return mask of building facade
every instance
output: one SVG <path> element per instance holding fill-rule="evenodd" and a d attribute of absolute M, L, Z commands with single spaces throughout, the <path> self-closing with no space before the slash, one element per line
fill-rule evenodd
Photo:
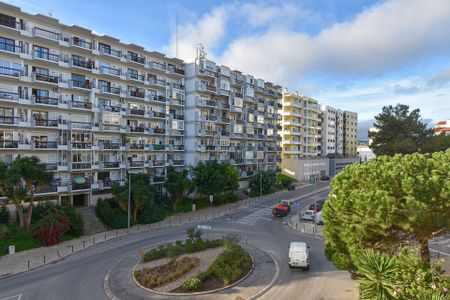
<path fill-rule="evenodd" d="M 184 168 L 184 65 L 181 60 L 169 58 L 160 53 L 149 51 L 137 45 L 125 44 L 112 37 L 98 35 L 89 30 L 76 26 L 67 26 L 50 17 L 25 13 L 16 7 L 0 3 L 0 159 L 8 164 L 20 156 L 37 155 L 54 174 L 55 181 L 40 191 L 40 196 L 49 199 L 56 199 L 60 202 L 77 205 L 88 205 L 96 200 L 97 194 L 107 193 L 113 182 L 124 183 L 128 172 L 144 172 L 151 175 L 152 183 L 160 188 L 165 179 L 167 165 Z"/>
<path fill-rule="evenodd" d="M 200 161 L 217 160 L 221 162 L 228 162 L 235 165 L 242 179 L 252 176 L 259 170 L 276 170 L 280 160 L 279 153 L 279 146 L 278 123 L 281 118 L 277 111 L 281 108 L 281 87 L 232 69 L 225 66 L 220 66 L 206 59 L 202 49 L 200 49 L 198 58 L 195 63 L 186 64 L 186 126 L 185 130 L 186 164 L 194 166 Z"/>
<path fill-rule="evenodd" d="M 357 126 L 358 118 L 357 113 L 348 111 L 344 111 L 343 114 L 343 155 L 347 157 L 353 157 L 357 156 L 357 146 L 358 142 L 357 137 Z"/>
<path fill-rule="evenodd" d="M 434 129 L 434 133 L 437 135 L 444 133 L 446 136 L 450 136 L 450 118 L 449 120 L 443 121 L 441 121 L 437 122 Z"/>
<path fill-rule="evenodd" d="M 319 113 L 320 111 L 318 101 L 312 98 L 293 93 L 286 92 L 283 94 L 282 109 L 280 112 L 282 116 L 281 123 L 282 127 L 281 136 L 282 134 L 282 158 L 287 159 L 318 156 L 320 153 L 320 138 Z"/>

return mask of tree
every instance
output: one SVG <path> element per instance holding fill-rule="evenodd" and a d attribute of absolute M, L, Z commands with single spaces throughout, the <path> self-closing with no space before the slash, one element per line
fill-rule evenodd
<path fill-rule="evenodd" d="M 173 211 L 175 211 L 179 202 L 180 202 L 182 198 L 190 193 L 193 187 L 193 183 L 188 177 L 188 170 L 184 169 L 180 171 L 176 171 L 174 167 L 169 166 L 167 170 L 167 179 L 165 183 L 165 189 L 167 190 Z"/>
<path fill-rule="evenodd" d="M 30 231 L 33 208 L 36 195 L 40 188 L 48 184 L 53 178 L 53 174 L 47 170 L 46 164 L 42 163 L 39 158 L 35 156 L 29 157 L 20 157 L 15 159 L 9 167 L 4 163 L 0 161 L 0 183 L 3 194 L 15 205 L 19 219 L 20 227 Z M 28 207 L 24 208 L 24 202 L 28 199 Z"/>
<path fill-rule="evenodd" d="M 276 173 L 272 171 L 259 171 L 252 179 L 250 183 L 251 188 L 256 192 L 260 193 L 261 189 L 261 183 L 262 185 L 262 194 L 266 194 L 270 193 L 272 188 L 277 181 Z"/>
<path fill-rule="evenodd" d="M 415 244 L 419 246 L 421 259 L 425 262 L 429 262 L 430 256 L 428 245 L 429 239 L 450 230 L 450 151 L 444 152 L 438 152 L 431 154 L 419 154 L 387 156 L 382 156 L 363 164 L 348 166 L 332 180 L 331 185 L 332 190 L 329 201 L 325 203 L 322 215 L 324 220 L 325 252 L 327 256 L 338 267 L 353 271 L 355 267 L 352 260 L 352 255 L 364 249 L 372 249 L 391 254 L 395 253 L 404 245 Z"/>
<path fill-rule="evenodd" d="M 137 219 L 141 213 L 148 203 L 154 201 L 155 193 L 155 189 L 150 183 L 150 176 L 147 174 L 129 174 L 129 176 L 132 176 L 131 203 L 131 211 L 132 219 L 133 223 L 137 223 Z M 128 180 L 124 186 L 121 186 L 115 183 L 112 187 L 112 192 L 120 208 L 126 212 L 128 212 L 128 202 L 129 184 Z"/>
<path fill-rule="evenodd" d="M 385 106 L 380 114 L 375 117 L 376 121 L 373 126 L 379 131 L 375 132 L 369 132 L 369 136 L 372 140 L 370 147 L 377 156 L 384 155 L 389 155 L 391 156 L 397 153 L 404 154 L 408 154 L 418 152 L 424 144 L 426 137 L 432 135 L 432 129 L 427 129 L 427 125 L 421 122 L 420 110 L 418 109 L 409 112 L 409 106 L 401 104 L 397 104 L 396 106 Z"/>
<path fill-rule="evenodd" d="M 421 152 L 424 153 L 431 153 L 441 151 L 445 151 L 450 148 L 450 136 L 446 136 L 443 132 L 439 135 L 434 135 L 428 136 L 425 140 L 424 144 L 422 145 Z"/>
<path fill-rule="evenodd" d="M 208 161 L 206 162 L 199 162 L 193 171 L 194 177 L 194 181 L 199 193 L 203 195 L 211 195 L 215 196 L 220 195 L 224 193 L 233 191 L 238 189 L 239 185 L 239 174 L 234 166 L 227 164 L 221 164 L 216 161 Z"/>

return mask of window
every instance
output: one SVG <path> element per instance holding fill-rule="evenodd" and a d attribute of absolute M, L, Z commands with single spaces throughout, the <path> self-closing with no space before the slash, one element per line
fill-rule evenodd
<path fill-rule="evenodd" d="M 44 47 L 34 45 L 33 47 L 34 53 L 37 58 L 45 59 L 48 60 L 49 58 L 49 49 Z"/>
<path fill-rule="evenodd" d="M 106 44 L 100 43 L 99 44 L 99 48 L 100 52 L 108 54 L 111 54 L 111 46 Z"/>
<path fill-rule="evenodd" d="M 43 75 L 44 76 L 48 76 L 49 74 L 49 70 L 45 68 L 37 67 L 33 67 L 32 69 L 35 74 Z"/>
<path fill-rule="evenodd" d="M 6 26 L 8 27 L 15 28 L 16 22 L 16 18 L 8 15 L 2 14 L 0 12 L 0 25 Z"/>
<path fill-rule="evenodd" d="M 1 37 L 0 38 L 0 50 L 8 51 L 11 52 L 15 52 L 15 41 L 12 39 Z"/>
<path fill-rule="evenodd" d="M 128 72 L 130 74 L 130 78 L 135 79 L 137 80 L 138 78 L 138 71 L 134 69 L 130 69 L 129 67 Z"/>

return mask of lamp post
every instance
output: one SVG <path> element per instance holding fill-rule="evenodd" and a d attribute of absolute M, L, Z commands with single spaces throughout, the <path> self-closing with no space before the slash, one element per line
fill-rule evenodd
<path fill-rule="evenodd" d="M 127 216 L 127 220 L 128 230 L 130 227 L 130 220 L 131 202 L 131 178 L 132 173 L 128 172 L 128 183 L 129 187 L 128 196 L 128 203 Z"/>

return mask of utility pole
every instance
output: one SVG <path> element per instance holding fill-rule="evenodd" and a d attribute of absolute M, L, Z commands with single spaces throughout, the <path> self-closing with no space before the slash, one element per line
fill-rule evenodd
<path fill-rule="evenodd" d="M 131 175 L 132 175 L 129 171 L 128 174 L 128 182 L 129 186 L 128 197 L 128 208 L 127 212 L 128 230 L 130 227 L 130 222 L 131 200 Z"/>
<path fill-rule="evenodd" d="M 313 168 L 314 178 L 314 199 L 315 207 L 314 222 L 314 233 L 316 233 L 317 229 L 315 217 L 317 213 L 317 180 L 316 175 L 314 171 L 314 167 L 311 168 Z"/>
<path fill-rule="evenodd" d="M 263 192 L 261 191 L 263 191 L 262 187 L 263 181 L 262 175 L 263 176 L 262 172 L 260 170 L 260 166 L 258 165 L 259 172 L 260 174 L 259 173 L 260 179 L 260 196 L 262 196 Z"/>

